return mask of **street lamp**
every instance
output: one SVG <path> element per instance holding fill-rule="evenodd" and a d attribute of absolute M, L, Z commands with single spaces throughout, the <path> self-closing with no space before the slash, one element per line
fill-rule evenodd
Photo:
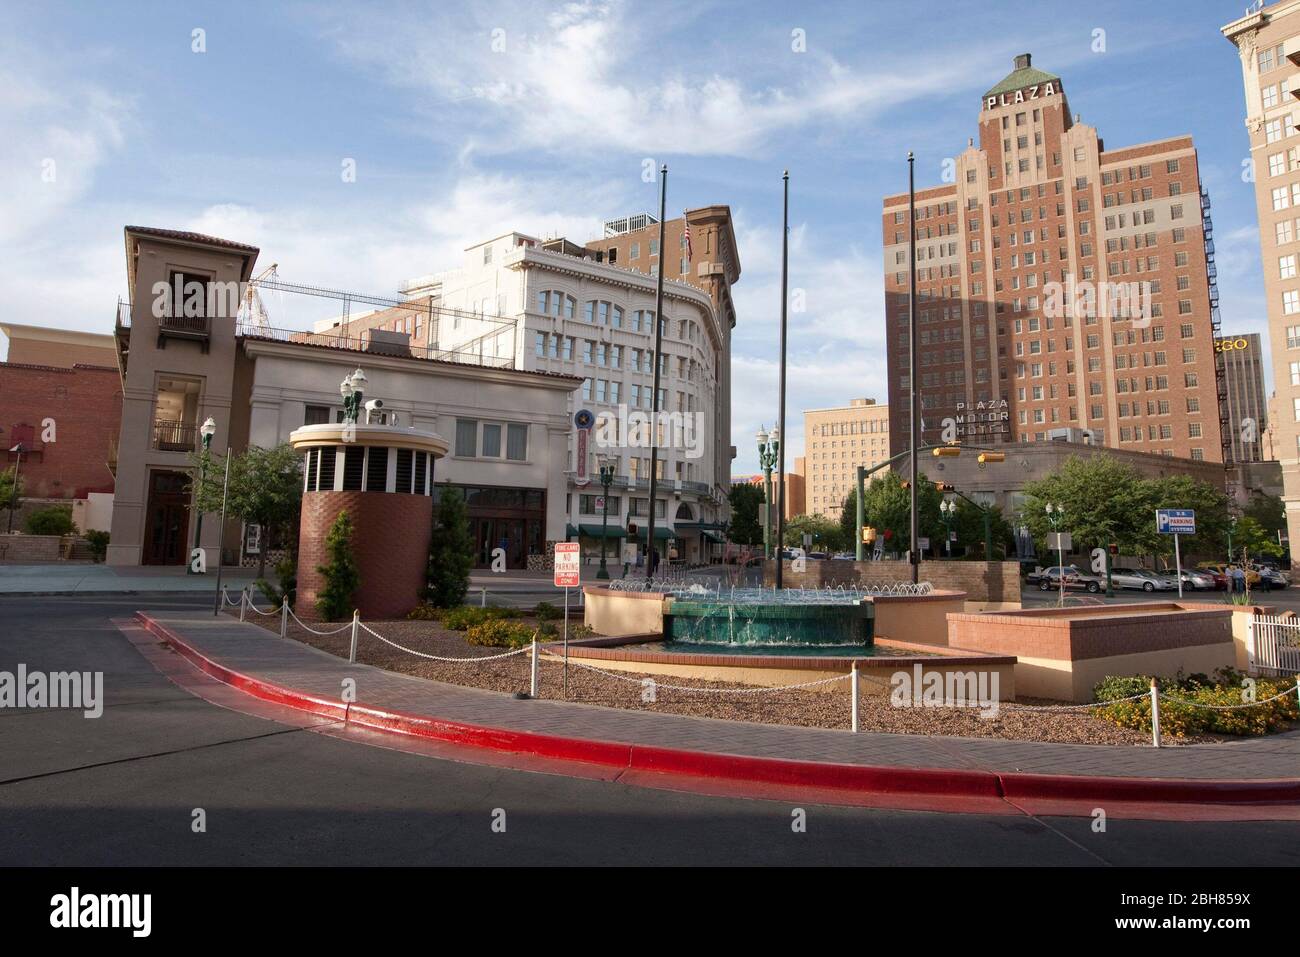
<path fill-rule="evenodd" d="M 601 552 L 600 563 L 596 578 L 603 580 L 609 580 L 606 555 L 607 547 L 608 505 L 609 491 L 613 481 L 618 462 L 617 457 L 606 453 L 597 454 L 600 482 L 603 491 L 602 498 L 602 519 Z"/>
<path fill-rule="evenodd" d="M 22 452 L 27 451 L 21 442 L 12 447 L 9 451 L 17 454 L 12 491 L 9 504 L 8 533 L 12 534 L 13 528 L 14 513 L 19 501 L 21 458 Z"/>
<path fill-rule="evenodd" d="M 764 503 L 766 507 L 763 524 L 764 558 L 770 558 L 770 536 L 772 494 L 771 483 L 771 475 L 776 464 L 779 452 L 779 427 L 774 427 L 769 433 L 760 427 L 757 437 L 760 464 L 764 474 Z M 777 543 L 778 550 L 781 543 Z"/>
<path fill-rule="evenodd" d="M 367 383 L 366 375 L 358 367 L 352 374 L 344 378 L 340 385 L 340 393 L 343 399 L 345 422 L 358 423 L 361 409 L 364 398 L 364 388 Z"/>
<path fill-rule="evenodd" d="M 952 526 L 958 506 L 955 500 L 947 499 L 940 502 L 940 508 L 946 531 L 946 550 L 948 558 L 951 559 L 952 531 Z"/>
<path fill-rule="evenodd" d="M 1059 583 L 1059 605 L 1064 606 L 1065 578 L 1063 556 L 1063 541 L 1060 530 L 1065 520 L 1065 511 L 1063 506 L 1049 503 L 1044 506 L 1048 521 L 1057 539 Z"/>
<path fill-rule="evenodd" d="M 1227 532 L 1228 556 L 1230 564 L 1233 560 L 1232 537 L 1237 525 L 1237 515 L 1230 516 Z"/>
<path fill-rule="evenodd" d="M 199 482 L 195 489 L 194 499 L 196 516 L 196 526 L 194 546 L 196 552 L 201 548 L 200 542 L 203 518 L 203 513 L 199 506 L 199 494 L 205 483 L 206 475 L 206 467 L 212 439 L 216 431 L 216 423 L 212 417 L 208 417 L 199 430 L 202 443 L 202 451 Z M 200 574 L 206 571 L 205 567 L 201 570 L 194 568 L 193 554 L 187 568 L 187 574 Z"/>

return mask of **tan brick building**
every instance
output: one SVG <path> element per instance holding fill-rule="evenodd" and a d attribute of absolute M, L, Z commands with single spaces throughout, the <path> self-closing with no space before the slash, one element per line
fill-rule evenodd
<path fill-rule="evenodd" d="M 1237 464 L 1264 461 L 1262 437 L 1268 427 L 1268 412 L 1263 373 L 1265 360 L 1260 336 L 1257 332 L 1238 335 L 1228 335 L 1216 339 L 1215 347 L 1223 362 L 1229 425 L 1228 437 L 1232 445 L 1232 461 Z"/>
<path fill-rule="evenodd" d="M 1181 136 L 1115 149 L 1106 147 L 1098 131 L 1071 113 L 1061 78 L 1033 67 L 1028 53 L 1016 58 L 1013 71 L 981 98 L 978 138 L 945 164 L 946 185 L 918 189 L 916 218 L 918 360 L 924 445 L 955 438 L 982 444 L 1062 438 L 1191 459 L 1221 461 L 1225 456 L 1219 378 L 1214 349 L 1217 311 L 1208 199 L 1201 188 L 1196 151 L 1190 137 Z M 892 448 L 905 449 L 909 440 L 908 199 L 906 192 L 884 198 L 883 228 Z"/>
<path fill-rule="evenodd" d="M 815 514 L 838 520 L 846 497 L 852 492 L 856 466 L 872 467 L 890 459 L 889 407 L 877 404 L 873 398 L 860 398 L 840 407 L 804 411 L 805 457 L 805 507 L 808 514 Z"/>
<path fill-rule="evenodd" d="M 1245 93 L 1245 121 L 1254 176 L 1274 387 L 1266 441 L 1281 464 L 1289 539 L 1294 543 L 1300 535 L 1300 126 L 1300 105 L 1295 92 L 1300 89 L 1300 3 L 1293 0 L 1260 8 L 1221 28 L 1223 33 L 1238 49 Z"/>

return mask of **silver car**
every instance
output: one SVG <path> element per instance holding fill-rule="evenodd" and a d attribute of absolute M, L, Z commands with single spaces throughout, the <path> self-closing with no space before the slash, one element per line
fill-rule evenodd
<path fill-rule="evenodd" d="M 1177 590 L 1178 586 L 1176 579 L 1143 569 L 1123 568 L 1113 568 L 1111 575 L 1113 585 L 1122 588 L 1143 590 L 1147 592 Z"/>

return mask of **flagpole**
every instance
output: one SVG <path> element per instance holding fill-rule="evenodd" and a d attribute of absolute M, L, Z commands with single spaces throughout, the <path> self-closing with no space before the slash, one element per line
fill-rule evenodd
<path fill-rule="evenodd" d="M 662 347 L 664 278 L 664 263 L 666 259 L 665 241 L 665 211 L 668 168 L 665 162 L 661 167 L 661 189 L 659 211 L 659 259 L 656 278 L 655 338 L 652 405 L 652 419 L 650 425 L 651 451 L 648 508 L 646 565 L 648 582 L 653 579 L 656 569 L 654 561 L 656 497 L 658 485 L 657 476 L 660 405 L 659 395 L 660 391 L 662 359 L 661 354 Z"/>
<path fill-rule="evenodd" d="M 918 337 L 916 314 L 916 233 L 915 209 L 914 155 L 910 150 L 907 157 L 909 169 L 909 248 L 910 270 L 909 323 L 909 372 L 910 406 L 909 442 L 910 456 L 910 525 L 909 560 L 912 584 L 918 583 L 920 554 L 919 542 L 918 487 L 918 465 L 917 452 L 920 446 L 919 435 L 919 395 L 917 379 L 917 363 Z"/>
<path fill-rule="evenodd" d="M 788 437 L 786 429 L 787 304 L 788 300 L 788 197 L 789 175 L 787 169 L 783 173 L 783 236 L 781 286 L 779 392 L 779 436 L 777 456 L 778 478 L 776 491 L 777 517 L 775 584 L 776 589 L 783 589 L 783 548 L 785 492 L 784 477 L 784 460 Z"/>

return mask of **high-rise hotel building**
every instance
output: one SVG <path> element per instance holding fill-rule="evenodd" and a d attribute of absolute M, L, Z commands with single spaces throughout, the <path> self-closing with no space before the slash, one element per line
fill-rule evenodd
<path fill-rule="evenodd" d="M 1218 320 L 1208 200 L 1200 184 L 1197 155 L 1190 137 L 1182 136 L 1114 149 L 1107 148 L 1096 130 L 1071 113 L 1061 78 L 1035 68 L 1028 54 L 1016 57 L 1013 71 L 981 99 L 978 140 L 943 165 L 943 185 L 917 189 L 915 223 L 910 223 L 906 192 L 884 198 L 883 219 L 891 450 L 909 447 L 909 229 L 916 234 L 918 355 L 923 445 L 956 439 L 973 444 L 1062 439 L 1217 462 L 1226 457 L 1221 418 L 1222 379 L 1214 348 Z"/>
<path fill-rule="evenodd" d="M 1275 398 L 1269 422 L 1273 451 L 1281 465 L 1289 541 L 1300 542 L 1300 125 L 1300 3 L 1292 0 L 1256 9 L 1221 29 L 1239 51 L 1245 91 L 1245 119 L 1255 186 Z"/>

